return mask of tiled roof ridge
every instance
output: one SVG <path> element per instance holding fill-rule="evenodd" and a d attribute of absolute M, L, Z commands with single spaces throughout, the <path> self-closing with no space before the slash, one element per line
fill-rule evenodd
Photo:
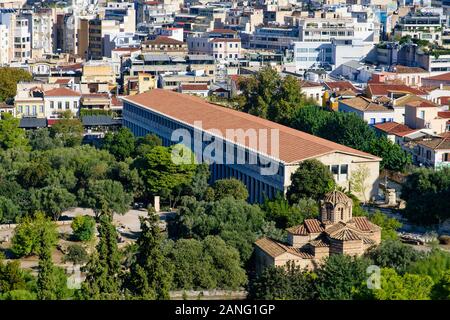
<path fill-rule="evenodd" d="M 336 151 L 345 152 L 377 160 L 379 158 L 370 154 L 321 138 L 271 121 L 249 114 L 208 102 L 199 97 L 189 95 L 185 95 L 177 92 L 169 92 L 172 94 L 180 95 L 185 99 L 190 100 L 193 102 L 201 104 L 205 106 L 211 107 L 248 121 L 252 121 L 272 129 L 277 129 L 292 137 L 308 140 L 329 150 L 319 155 L 324 155 Z M 153 91 L 156 92 L 163 92 L 163 89 L 152 89 L 154 90 L 141 94 L 142 95 L 149 94 Z M 132 101 L 138 95 L 127 97 Z"/>

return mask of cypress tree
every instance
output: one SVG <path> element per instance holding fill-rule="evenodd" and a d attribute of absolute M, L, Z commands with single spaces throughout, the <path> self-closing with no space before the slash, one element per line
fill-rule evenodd
<path fill-rule="evenodd" d="M 170 269 L 161 250 L 162 237 L 158 223 L 159 217 L 153 212 L 149 210 L 148 217 L 140 217 L 141 227 L 141 233 L 139 239 L 137 240 L 138 250 L 136 257 L 136 262 L 131 266 L 130 275 L 130 290 L 134 293 L 137 298 L 151 300 L 156 299 L 160 300 L 169 299 L 169 291 L 172 279 L 172 274 Z"/>
<path fill-rule="evenodd" d="M 81 292 L 81 298 L 86 299 L 92 299 L 99 300 L 103 299 L 110 300 L 118 299 L 121 297 L 120 260 L 120 254 L 117 245 L 117 232 L 112 222 L 112 216 L 109 214 L 103 214 L 100 218 L 100 223 L 98 228 L 99 236 L 99 242 L 96 247 L 96 252 L 91 255 L 90 260 L 84 269 L 87 273 L 86 279 L 82 285 Z"/>

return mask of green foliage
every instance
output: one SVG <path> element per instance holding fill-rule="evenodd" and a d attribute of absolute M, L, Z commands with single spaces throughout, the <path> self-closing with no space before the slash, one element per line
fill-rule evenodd
<path fill-rule="evenodd" d="M 397 230 L 402 227 L 402 225 L 398 220 L 394 218 L 389 218 L 385 213 L 384 215 L 381 211 L 377 210 L 374 214 L 370 215 L 370 221 L 375 224 L 381 227 L 382 228 L 381 233 L 381 239 L 384 240 L 394 240 L 398 239 Z"/>
<path fill-rule="evenodd" d="M 137 241 L 138 249 L 135 263 L 132 264 L 130 270 L 129 289 L 134 293 L 135 297 L 143 299 L 152 299 L 165 300 L 169 299 L 169 290 L 172 280 L 172 275 L 170 269 L 167 265 L 165 258 L 161 250 L 161 246 L 162 238 L 160 229 L 158 225 L 159 220 L 159 216 L 149 210 L 148 217 L 140 217 L 141 227 L 141 233 Z"/>
<path fill-rule="evenodd" d="M 328 168 L 318 160 L 312 159 L 303 161 L 295 172 L 291 176 L 291 184 L 288 189 L 286 194 L 288 201 L 292 204 L 296 203 L 303 198 L 311 198 L 315 200 L 319 200 L 328 192 L 332 190 L 335 184 L 333 176 Z"/>
<path fill-rule="evenodd" d="M 168 258 L 174 267 L 173 289 L 197 290 L 204 289 L 228 289 L 235 290 L 245 285 L 247 281 L 245 270 L 242 269 L 239 257 L 239 252 L 234 248 L 227 245 L 220 237 L 214 236 L 208 236 L 204 240 L 188 239 L 180 239 L 166 249 Z"/>
<path fill-rule="evenodd" d="M 31 74 L 25 70 L 20 68 L 0 67 L 0 101 L 8 101 L 14 98 L 16 94 L 17 90 L 17 83 L 23 81 L 31 81 L 33 78 Z"/>
<path fill-rule="evenodd" d="M 73 220 L 71 224 L 71 227 L 73 231 L 73 236 L 80 241 L 89 241 L 93 239 L 95 232 L 95 219 L 89 216 L 78 216 L 73 219 Z"/>
<path fill-rule="evenodd" d="M 0 295 L 11 291 L 18 290 L 23 290 L 27 289 L 27 281 L 25 272 L 20 268 L 20 262 L 17 260 L 5 263 L 3 260 L 3 256 L 0 255 Z"/>
<path fill-rule="evenodd" d="M 18 206 L 11 200 L 3 196 L 0 196 L 0 223 L 8 223 L 15 222 L 16 220 L 20 215 L 20 210 Z"/>
<path fill-rule="evenodd" d="M 318 299 L 323 300 L 350 300 L 354 298 L 355 290 L 367 279 L 366 270 L 369 265 L 369 261 L 363 258 L 359 258 L 346 255 L 332 255 L 326 258 L 324 265 L 317 271 L 316 290 L 318 295 Z"/>
<path fill-rule="evenodd" d="M 52 246 L 56 244 L 58 235 L 56 227 L 56 224 L 49 219 L 41 212 L 37 212 L 34 217 L 28 216 L 24 217 L 15 229 L 13 238 L 12 239 L 12 252 L 18 257 L 27 256 L 33 254 L 39 254 L 42 248 L 43 243 L 48 246 Z"/>
<path fill-rule="evenodd" d="M 262 273 L 252 280 L 249 286 L 248 295 L 248 299 L 277 300 L 312 300 L 316 298 L 315 287 L 315 274 L 301 269 L 291 264 L 288 264 L 287 268 L 271 266 L 264 269 Z"/>
<path fill-rule="evenodd" d="M 57 138 L 52 138 L 50 134 L 50 130 L 46 128 L 38 128 L 40 129 L 30 130 L 26 132 L 28 140 L 32 150 L 48 150 L 62 147 L 62 141 Z"/>
<path fill-rule="evenodd" d="M 35 190 L 31 197 L 31 201 L 32 207 L 35 211 L 39 210 L 44 212 L 56 221 L 60 218 L 62 212 L 75 205 L 76 203 L 76 197 L 65 189 L 57 186 L 49 186 L 44 188 Z"/>
<path fill-rule="evenodd" d="M 383 160 L 380 164 L 380 170 L 387 169 L 400 172 L 404 172 L 407 166 L 412 163 L 412 159 L 410 154 L 403 150 L 399 145 L 394 143 L 390 140 L 385 137 L 380 137 L 372 140 L 368 152 L 369 152 L 382 158 Z"/>
<path fill-rule="evenodd" d="M 0 149 L 23 148 L 28 149 L 28 141 L 26 138 L 25 131 L 21 128 L 19 128 L 20 119 L 14 117 L 9 113 L 6 112 L 1 114 L 0 127 Z M 0 100 L 1 98 L 1 86 L 0 88 Z M 1 73 L 1 67 L 0 70 Z"/>
<path fill-rule="evenodd" d="M 43 226 L 41 227 L 36 226 L 35 234 L 38 247 L 39 264 L 38 265 L 37 290 L 37 297 L 41 300 L 50 300 L 63 299 L 69 295 L 69 291 L 67 287 L 67 278 L 63 269 L 53 265 L 52 254 L 55 244 L 55 225 L 50 225 L 51 222 L 42 217 L 38 213 L 36 220 L 40 219 Z"/>
<path fill-rule="evenodd" d="M 76 244 L 72 245 L 70 245 L 67 250 L 67 252 L 63 259 L 65 263 L 66 262 L 71 262 L 74 264 L 78 265 L 86 263 L 89 259 L 88 253 L 86 251 L 83 246 Z"/>
<path fill-rule="evenodd" d="M 218 235 L 228 244 L 239 250 L 241 260 L 245 263 L 249 259 L 253 250 L 253 244 L 264 223 L 264 214 L 258 206 L 249 204 L 243 200 L 238 200 L 228 197 L 222 200 L 212 202 L 198 201 L 191 197 L 184 197 L 175 218 L 173 226 L 170 226 L 172 232 L 176 237 L 183 238 L 190 238 L 203 239 L 210 235 Z"/>
<path fill-rule="evenodd" d="M 84 129 L 82 124 L 79 119 L 72 118 L 70 111 L 63 114 L 61 119 L 59 119 L 56 123 L 52 125 L 50 129 L 50 133 L 52 138 L 60 140 L 64 147 L 72 147 L 80 145 L 83 137 Z"/>
<path fill-rule="evenodd" d="M 333 113 L 326 111 L 320 107 L 314 106 L 309 106 L 302 108 L 298 109 L 296 113 L 292 119 L 290 126 L 298 130 L 312 134 L 316 136 L 320 136 L 324 127 L 330 120 L 334 115 Z"/>
<path fill-rule="evenodd" d="M 87 189 L 86 189 L 81 197 L 83 201 L 88 207 L 93 209 L 97 216 L 101 214 L 125 214 L 128 210 L 132 199 L 130 195 L 123 190 L 123 186 L 119 182 L 107 179 L 108 180 L 97 180 L 95 181 L 91 180 Z"/>
<path fill-rule="evenodd" d="M 369 291 L 369 297 L 370 297 L 376 300 L 429 300 L 433 283 L 432 279 L 428 276 L 407 273 L 403 275 L 399 275 L 394 269 L 388 268 L 381 269 L 380 289 L 373 289 Z"/>
<path fill-rule="evenodd" d="M 136 158 L 145 156 L 145 154 L 149 153 L 154 147 L 158 146 L 162 146 L 162 140 L 157 136 L 153 134 L 148 134 L 143 137 L 138 137 L 135 142 L 135 147 L 134 154 Z"/>
<path fill-rule="evenodd" d="M 288 76 L 281 78 L 278 72 L 271 67 L 267 66 L 254 75 L 246 78 L 239 84 L 243 94 L 240 98 L 240 109 L 245 112 L 283 124 L 289 124 L 296 111 L 306 105 L 315 103 L 306 99 L 301 90 L 301 86 L 299 80 L 292 76 Z"/>
<path fill-rule="evenodd" d="M 249 195 L 246 186 L 242 182 L 236 179 L 232 178 L 230 179 L 222 179 L 218 180 L 213 184 L 212 188 L 214 192 L 214 200 L 218 201 L 230 196 L 237 200 L 247 200 Z"/>
<path fill-rule="evenodd" d="M 430 252 L 425 255 L 422 259 L 416 261 L 409 266 L 408 271 L 411 273 L 430 276 L 437 283 L 446 270 L 450 270 L 450 253 L 444 251 L 436 248 Z"/>
<path fill-rule="evenodd" d="M 440 170 L 422 168 L 416 170 L 411 174 L 407 176 L 405 183 L 402 186 L 401 196 L 406 202 L 405 216 L 411 221 L 423 225 L 428 225 L 440 223 L 450 218 L 450 206 L 448 206 L 446 201 L 442 201 L 442 199 L 450 199 L 450 168 L 443 168 Z"/>
<path fill-rule="evenodd" d="M 134 153 L 135 147 L 135 139 L 133 133 L 127 128 L 123 127 L 118 130 L 119 131 L 114 133 L 109 131 L 105 136 L 103 141 L 102 148 L 107 150 L 116 157 L 119 161 L 122 161 L 129 157 Z"/>
<path fill-rule="evenodd" d="M 144 157 L 143 161 L 141 162 L 140 173 L 144 181 L 146 189 L 150 194 L 163 196 L 163 198 L 167 198 L 176 191 L 190 183 L 195 173 L 196 168 L 194 156 L 187 148 L 178 145 L 169 148 L 160 146 L 156 146 L 148 153 Z M 172 158 L 172 152 L 176 156 L 182 155 L 180 156 L 189 163 L 175 163 Z"/>
<path fill-rule="evenodd" d="M 312 199 L 300 199 L 299 202 L 291 206 L 287 200 L 280 194 L 279 194 L 272 200 L 266 199 L 264 203 L 261 206 L 262 210 L 266 213 L 266 219 L 268 219 L 275 222 L 277 227 L 283 229 L 301 224 L 306 219 L 318 216 L 319 212 L 318 205 L 316 201 Z"/>
<path fill-rule="evenodd" d="M 196 170 L 191 183 L 187 187 L 186 194 L 194 196 L 198 200 L 204 200 L 207 194 L 208 187 L 212 191 L 214 190 L 209 187 L 208 181 L 210 177 L 209 165 L 207 163 L 203 163 L 196 166 Z M 214 195 L 209 196 L 212 198 Z"/>
<path fill-rule="evenodd" d="M 82 284 L 79 294 L 81 299 L 96 300 L 115 300 L 121 298 L 120 255 L 117 245 L 117 233 L 116 229 L 112 223 L 112 219 L 111 215 L 101 215 L 98 229 L 99 237 L 99 241 L 96 247 L 96 251 L 92 254 L 86 266 L 82 269 L 86 274 L 86 279 Z"/>
<path fill-rule="evenodd" d="M 407 154 L 397 145 L 393 143 L 386 138 L 378 138 L 373 130 L 369 127 L 365 121 L 353 113 L 330 112 L 315 106 L 308 106 L 297 110 L 293 118 L 291 119 L 290 126 L 294 128 L 359 150 L 373 154 L 383 159 L 380 165 L 381 170 L 383 168 L 396 171 L 404 171 L 406 166 L 411 163 L 411 157 Z"/>
<path fill-rule="evenodd" d="M 410 267 L 414 262 L 418 261 L 423 258 L 423 254 L 419 252 L 412 247 L 404 244 L 399 241 L 387 240 L 382 242 L 379 246 L 373 248 L 366 253 L 366 256 L 372 260 L 374 264 L 381 267 L 390 268 L 394 268 L 399 274 L 403 274 L 408 271 Z"/>
<path fill-rule="evenodd" d="M 13 290 L 0 295 L 0 300 L 36 300 L 37 298 L 36 294 L 27 290 L 20 289 L 18 290 Z"/>
<path fill-rule="evenodd" d="M 450 300 L 450 270 L 447 270 L 442 276 L 440 280 L 435 284 L 432 290 L 432 299 L 441 300 Z"/>

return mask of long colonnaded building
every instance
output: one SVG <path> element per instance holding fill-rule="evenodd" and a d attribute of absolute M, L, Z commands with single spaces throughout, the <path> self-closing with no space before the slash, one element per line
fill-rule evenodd
<path fill-rule="evenodd" d="M 367 174 L 365 195 L 357 195 L 362 199 L 369 199 L 378 193 L 378 182 L 380 158 L 264 119 L 245 113 L 210 103 L 197 97 L 160 89 L 154 89 L 144 93 L 123 98 L 123 125 L 129 128 L 137 137 L 152 133 L 158 135 L 166 146 L 182 143 L 194 150 L 198 160 L 210 163 L 211 171 L 211 181 L 227 178 L 236 178 L 245 184 L 249 192 L 249 202 L 255 203 L 264 201 L 265 197 L 272 198 L 278 193 L 285 193 L 291 182 L 291 174 L 295 172 L 301 162 L 308 159 L 316 159 L 328 166 L 334 177 L 337 184 L 349 190 L 352 173 L 364 166 Z M 180 132 L 188 133 L 193 138 L 187 140 L 180 136 Z M 255 131 L 258 142 L 253 140 Z"/>

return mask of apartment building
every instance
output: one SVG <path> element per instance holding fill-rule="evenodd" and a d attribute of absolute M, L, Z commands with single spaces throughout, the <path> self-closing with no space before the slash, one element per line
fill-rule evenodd
<path fill-rule="evenodd" d="M 54 28 L 54 17 L 53 13 L 51 9 L 41 9 L 38 11 L 29 13 L 24 15 L 28 20 L 29 28 L 31 36 L 31 48 L 32 52 L 31 54 L 33 59 L 38 59 L 42 58 L 45 54 L 51 54 L 55 52 L 55 42 L 56 34 Z"/>
<path fill-rule="evenodd" d="M 235 62 L 242 57 L 241 48 L 241 39 L 235 36 L 233 37 L 215 37 L 210 33 L 197 36 L 192 36 L 187 38 L 188 48 L 190 54 L 204 54 L 213 56 L 217 60 L 233 61 Z"/>
<path fill-rule="evenodd" d="M 3 66 L 7 64 L 9 64 L 10 60 L 9 54 L 10 50 L 10 44 L 9 29 L 6 25 L 0 24 L 0 65 Z"/>
<path fill-rule="evenodd" d="M 442 39 L 443 21 L 441 15 L 429 12 L 424 12 L 416 11 L 418 12 L 411 13 L 404 17 L 400 18 L 395 28 L 394 35 L 401 37 L 406 36 L 410 36 L 417 39 L 433 42 L 439 45 L 442 45 Z"/>
<path fill-rule="evenodd" d="M 29 22 L 27 18 L 18 15 L 15 22 L 14 35 L 14 56 L 13 61 L 24 63 L 29 60 L 32 56 L 31 51 L 31 34 L 29 28 Z"/>

